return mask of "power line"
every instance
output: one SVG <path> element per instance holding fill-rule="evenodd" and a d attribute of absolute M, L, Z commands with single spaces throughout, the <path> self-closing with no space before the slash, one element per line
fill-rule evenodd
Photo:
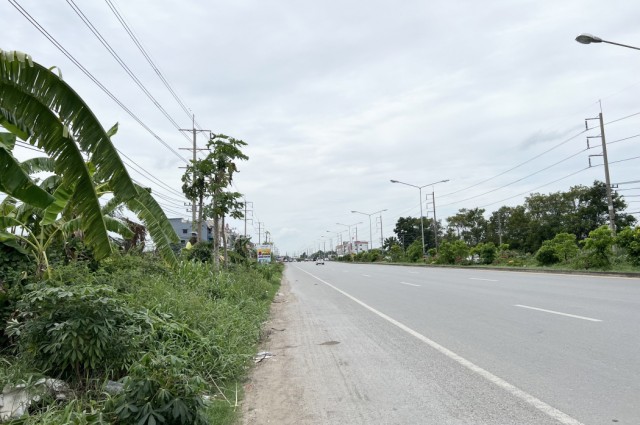
<path fill-rule="evenodd" d="M 454 202 L 446 204 L 441 205 L 441 207 L 449 206 L 457 204 L 489 194 L 519 182 L 547 170 L 568 160 L 573 158 L 582 153 L 588 149 L 584 149 L 559 161 L 535 172 L 499 187 L 477 195 Z"/>
<path fill-rule="evenodd" d="M 30 150 L 40 153 L 44 153 L 41 149 L 33 147 L 33 146 L 25 142 L 16 141 L 16 145 L 19 147 Z"/>
<path fill-rule="evenodd" d="M 569 142 L 590 130 L 586 129 L 580 132 L 545 151 L 515 166 L 505 171 L 494 176 L 472 185 L 465 188 L 454 191 L 446 194 L 440 195 L 440 197 L 444 197 L 452 195 L 478 186 L 492 180 L 516 169 L 548 153 Z"/>
<path fill-rule="evenodd" d="M 151 174 L 151 173 L 139 165 L 133 160 L 128 156 L 122 152 L 120 150 L 116 149 L 120 155 L 132 162 L 130 163 L 123 161 L 124 163 L 132 168 L 132 170 L 143 176 L 146 175 L 150 177 L 144 177 L 148 180 L 153 180 L 164 187 L 167 190 L 179 196 L 184 196 L 184 194 L 177 191 Z M 140 170 L 139 172 L 136 168 Z"/>
<path fill-rule="evenodd" d="M 66 0 L 69 5 L 101 43 L 118 63 L 132 79 L 151 101 L 173 125 L 177 129 L 181 128 L 179 125 L 170 115 L 154 97 L 144 85 L 111 46 L 108 42 L 86 16 L 73 0 Z"/>
<path fill-rule="evenodd" d="M 607 145 L 611 145 L 616 143 L 628 140 L 635 138 L 640 137 L 640 134 L 636 134 L 638 135 L 631 136 L 621 139 L 616 140 L 611 142 L 607 142 Z"/>
<path fill-rule="evenodd" d="M 105 0 L 107 4 L 124 29 L 155 72 L 188 117 L 191 118 L 192 112 L 186 106 L 166 79 L 158 67 L 147 52 L 142 44 L 122 15 L 118 10 L 111 0 Z M 196 127 L 200 129 L 200 125 L 196 121 Z"/>
<path fill-rule="evenodd" d="M 72 55 L 52 36 L 40 25 L 38 21 L 34 18 L 15 0 L 8 0 L 11 4 L 20 13 L 41 33 L 73 63 L 89 78 L 106 94 L 115 102 L 148 132 L 159 142 L 169 150 L 176 156 L 188 164 L 188 161 L 161 138 L 156 134 L 139 118 L 125 105 L 114 95 L 95 77 Z"/>
<path fill-rule="evenodd" d="M 607 125 L 621 121 L 632 117 L 640 115 L 640 112 L 638 112 L 610 121 L 605 123 L 605 125 Z"/>
<path fill-rule="evenodd" d="M 620 160 L 611 162 L 609 162 L 609 164 L 613 164 L 618 163 L 629 161 L 636 159 L 640 159 L 640 156 L 635 156 L 637 157 L 633 157 Z"/>
<path fill-rule="evenodd" d="M 518 197 L 532 192 L 533 191 L 537 190 L 557 182 L 573 176 L 587 170 L 592 167 L 586 167 L 582 169 L 570 174 L 537 187 L 529 190 L 507 198 L 479 207 L 484 208 Z"/>

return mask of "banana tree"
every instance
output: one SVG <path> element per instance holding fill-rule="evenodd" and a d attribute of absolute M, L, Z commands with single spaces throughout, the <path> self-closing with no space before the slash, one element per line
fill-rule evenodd
<path fill-rule="evenodd" d="M 87 244 L 92 248 L 96 260 L 111 254 L 107 227 L 104 221 L 91 175 L 83 156 L 87 152 L 91 163 L 95 164 L 104 179 L 110 181 L 114 191 L 121 199 L 126 200 L 136 197 L 137 191 L 109 136 L 90 109 L 77 93 L 55 73 L 31 60 L 30 56 L 14 51 L 8 52 L 0 50 L 0 124 L 17 137 L 45 151 L 48 156 L 55 161 L 55 174 L 61 177 L 63 186 L 75 188 L 68 200 L 83 218 L 81 227 Z M 54 200 L 42 196 L 38 201 L 41 205 Z"/>
<path fill-rule="evenodd" d="M 94 258 L 101 259 L 113 252 L 108 233 L 121 227 L 102 211 L 98 200 L 101 195 L 99 184 L 106 183 L 118 202 L 126 204 L 149 224 L 150 232 L 163 257 L 171 264 L 178 263 L 169 244 L 177 241 L 177 235 L 166 230 L 171 227 L 165 215 L 149 193 L 134 184 L 111 141 L 117 125 L 107 133 L 81 97 L 55 73 L 33 61 L 28 55 L 14 51 L 8 52 L 0 49 L 0 125 L 10 132 L 11 136 L 3 136 L 0 151 L 0 190 L 23 202 L 18 208 L 36 208 L 43 211 L 40 227 L 62 232 L 72 230 L 82 233 L 84 241 L 92 250 Z M 43 150 L 49 158 L 30 161 L 21 168 L 11 153 L 16 137 Z M 44 180 L 39 187 L 28 177 L 28 171 L 49 166 L 55 174 Z M 28 228 L 31 246 L 26 240 L 22 241 L 36 250 L 46 250 L 46 243 L 32 243 L 39 234 Z M 11 227 L 26 225 L 15 217 L 3 216 L 7 218 L 2 224 Z M 72 212 L 73 220 L 63 216 L 65 211 Z M 46 256 L 38 260 L 46 264 Z M 43 242 L 46 236 L 40 235 Z M 83 155 L 89 156 L 87 162 Z"/>

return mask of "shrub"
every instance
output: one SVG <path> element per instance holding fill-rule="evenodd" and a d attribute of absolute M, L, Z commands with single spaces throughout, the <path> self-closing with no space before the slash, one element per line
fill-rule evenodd
<path fill-rule="evenodd" d="M 16 338 L 20 356 L 32 367 L 52 376 L 72 379 L 78 382 L 81 378 L 99 376 L 119 377 L 122 371 L 137 357 L 141 332 L 148 327 L 144 319 L 125 306 L 124 302 L 117 298 L 115 290 L 103 285 L 94 286 L 81 283 L 74 286 L 55 287 L 41 285 L 25 295 L 18 304 L 19 315 L 8 324 L 7 333 Z"/>
<path fill-rule="evenodd" d="M 393 244 L 389 250 L 389 254 L 392 262 L 399 262 L 403 261 L 405 257 L 402 248 L 398 245 Z"/>
<path fill-rule="evenodd" d="M 205 424 L 210 423 L 203 414 L 204 403 L 201 395 L 207 387 L 206 382 L 198 376 L 193 374 L 189 368 L 186 360 L 172 355 L 155 355 L 148 353 L 130 368 L 130 374 L 123 381 L 125 390 L 107 402 L 106 411 L 112 413 L 121 423 L 133 423 L 139 425 L 150 425 L 155 424 L 178 425 Z"/>
<path fill-rule="evenodd" d="M 184 249 L 183 251 L 184 255 L 187 260 L 193 260 L 205 263 L 212 261 L 213 257 L 213 244 L 210 242 L 198 242 L 193 245 L 191 249 Z"/>
<path fill-rule="evenodd" d="M 417 239 L 406 249 L 406 255 L 407 259 L 411 262 L 416 262 L 422 258 L 423 258 L 423 249 L 421 240 Z"/>
<path fill-rule="evenodd" d="M 438 254 L 437 262 L 441 264 L 453 264 L 465 262 L 470 252 L 469 248 L 464 241 L 460 240 L 456 240 L 452 242 L 444 241 L 440 246 Z"/>
<path fill-rule="evenodd" d="M 612 250 L 614 239 L 608 226 L 604 225 L 588 233 L 589 237 L 584 240 L 584 250 L 586 250 L 586 255 L 593 267 L 606 267 L 610 266 L 610 258 L 613 253 Z"/>
<path fill-rule="evenodd" d="M 617 235 L 616 242 L 618 245 L 626 251 L 626 255 L 630 263 L 636 266 L 640 266 L 640 226 L 635 228 L 627 228 L 623 230 Z"/>
<path fill-rule="evenodd" d="M 549 243 L 551 241 L 544 241 L 543 244 L 537 252 L 535 256 L 536 260 L 539 265 L 546 266 L 558 263 L 560 259 L 557 254 L 555 247 Z"/>
<path fill-rule="evenodd" d="M 493 242 L 486 243 L 481 243 L 475 246 L 471 251 L 471 255 L 478 255 L 482 264 L 492 264 L 496 258 L 497 252 L 497 248 Z"/>

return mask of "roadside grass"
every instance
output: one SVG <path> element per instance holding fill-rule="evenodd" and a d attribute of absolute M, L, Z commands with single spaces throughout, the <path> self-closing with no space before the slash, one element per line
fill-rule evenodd
<path fill-rule="evenodd" d="M 150 425 L 155 423 L 178 424 L 233 424 L 238 418 L 238 405 L 243 381 L 255 355 L 263 323 L 267 318 L 272 300 L 279 287 L 282 271 L 280 264 L 240 266 L 219 270 L 206 263 L 184 262 L 175 270 L 167 269 L 153 257 L 123 256 L 108 259 L 95 272 L 80 264 L 58 267 L 51 281 L 39 284 L 44 296 L 25 296 L 17 305 L 29 312 L 12 325 L 16 331 L 11 337 L 12 344 L 0 353 L 0 380 L 11 386 L 34 381 L 43 376 L 62 377 L 73 386 L 75 397 L 65 404 L 41 402 L 30 409 L 30 414 L 11 424 L 93 424 L 108 423 Z M 25 355 L 27 350 L 38 352 L 38 347 L 52 347 L 61 342 L 53 339 L 51 329 L 60 330 L 60 323 L 47 323 L 47 317 L 39 317 L 38 327 L 28 325 L 40 311 L 55 311 L 51 320 L 69 305 L 78 307 L 87 297 L 91 301 L 113 304 L 115 314 L 121 315 L 130 343 L 123 346 L 119 355 L 130 360 L 123 368 L 109 369 L 109 362 L 101 354 L 113 336 L 107 330 L 96 336 L 102 342 L 79 353 L 68 355 L 89 356 L 84 363 L 63 370 L 52 367 L 36 370 L 35 365 L 50 365 L 37 355 Z M 101 329 L 96 323 L 104 319 L 99 314 L 85 311 L 78 318 L 74 309 L 64 316 L 65 324 L 77 324 L 79 328 Z M 101 388 L 109 378 L 124 383 L 124 392 L 108 397 Z M 60 364 L 69 365 L 70 360 L 63 357 Z"/>

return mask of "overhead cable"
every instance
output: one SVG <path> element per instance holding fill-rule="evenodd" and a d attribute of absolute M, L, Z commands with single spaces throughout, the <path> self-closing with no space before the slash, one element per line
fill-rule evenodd
<path fill-rule="evenodd" d="M 90 79 L 106 94 L 115 102 L 159 142 L 169 150 L 177 157 L 187 164 L 190 162 L 155 133 L 136 115 L 114 95 L 95 77 L 72 55 L 52 36 L 40 25 L 38 21 L 34 18 L 15 0 L 8 1 L 40 32 Z"/>
<path fill-rule="evenodd" d="M 89 19 L 82 11 L 73 0 L 66 0 L 69 5 L 83 22 L 96 37 L 118 63 L 151 101 L 170 122 L 177 130 L 180 130 L 180 126 L 162 106 L 138 78 L 102 35 Z M 180 133 L 188 140 L 190 140 L 186 134 Z"/>

